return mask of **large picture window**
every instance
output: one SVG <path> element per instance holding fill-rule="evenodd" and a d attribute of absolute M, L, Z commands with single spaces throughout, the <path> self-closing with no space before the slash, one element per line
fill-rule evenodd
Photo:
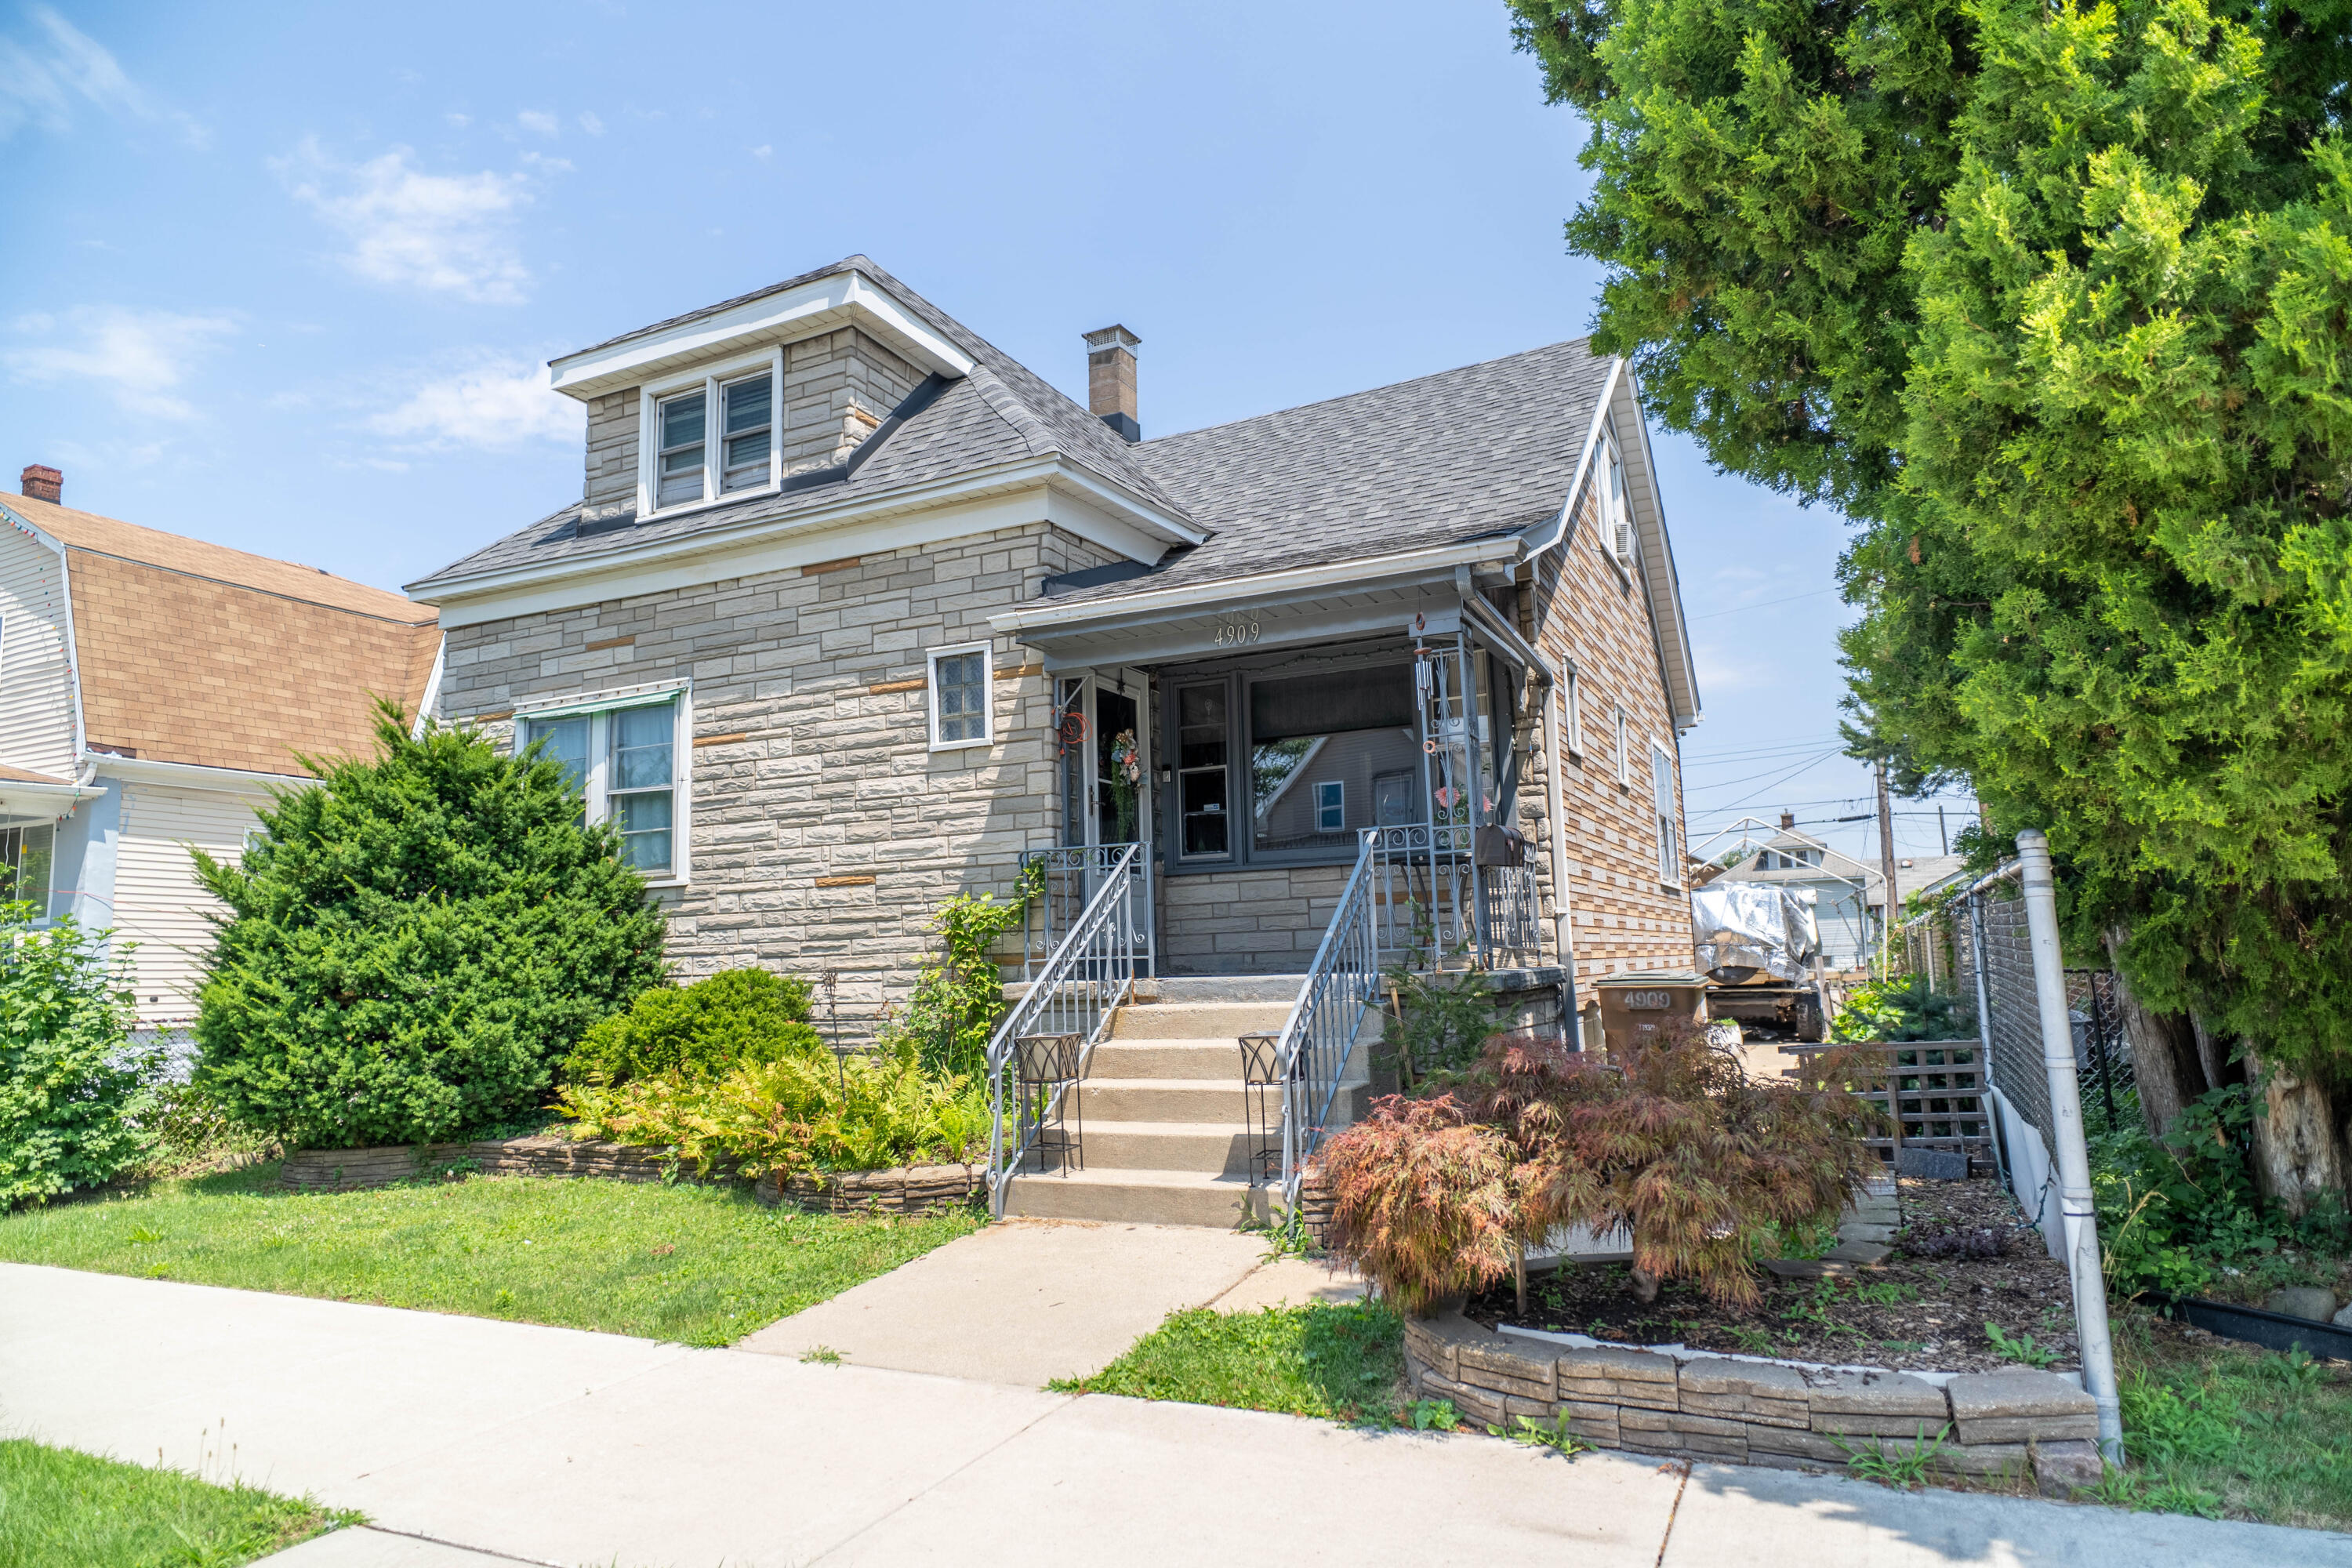
<path fill-rule="evenodd" d="M 1171 684 L 1166 721 L 1172 745 L 1171 863 L 1198 865 L 1339 860 L 1354 856 L 1363 828 L 1427 821 L 1412 666 L 1400 661 L 1300 674 L 1241 672 Z"/>
<path fill-rule="evenodd" d="M 678 703 L 674 696 L 656 702 L 523 718 L 518 738 L 520 746 L 541 745 L 542 757 L 559 763 L 583 797 L 584 821 L 613 823 L 621 834 L 623 858 L 651 878 L 682 877 Z"/>

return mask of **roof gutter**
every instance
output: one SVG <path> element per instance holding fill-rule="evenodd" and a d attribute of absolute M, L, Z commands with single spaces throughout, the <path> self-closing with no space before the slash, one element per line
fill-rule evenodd
<path fill-rule="evenodd" d="M 788 533 L 820 531 L 877 515 L 918 511 L 1026 483 L 1049 482 L 1066 487 L 1173 544 L 1197 545 L 1210 537 L 1207 531 L 1175 518 L 1058 454 L 971 471 L 925 485 L 851 499 L 820 506 L 563 561 L 477 574 L 429 576 L 404 585 L 403 591 L 421 602 L 437 605 L 451 600 L 600 575 L 637 565 L 720 552 Z"/>

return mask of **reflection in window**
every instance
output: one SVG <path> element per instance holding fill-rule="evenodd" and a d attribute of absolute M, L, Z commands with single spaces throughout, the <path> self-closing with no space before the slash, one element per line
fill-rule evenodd
<path fill-rule="evenodd" d="M 1253 854 L 1352 848 L 1358 831 L 1376 823 L 1419 820 L 1410 807 L 1419 763 L 1411 666 L 1402 664 L 1254 681 L 1249 687 Z"/>
<path fill-rule="evenodd" d="M 1177 694 L 1178 804 L 1181 852 L 1185 857 L 1221 858 L 1231 854 L 1227 807 L 1229 791 L 1228 708 L 1226 687 L 1222 683 L 1181 688 Z"/>
<path fill-rule="evenodd" d="M 655 704 L 525 721 L 518 738 L 521 745 L 540 744 L 541 758 L 562 766 L 570 786 L 583 796 L 583 821 L 611 821 L 620 833 L 623 858 L 644 872 L 663 877 L 677 869 L 675 830 L 677 784 L 675 741 L 677 707 L 674 700 Z"/>

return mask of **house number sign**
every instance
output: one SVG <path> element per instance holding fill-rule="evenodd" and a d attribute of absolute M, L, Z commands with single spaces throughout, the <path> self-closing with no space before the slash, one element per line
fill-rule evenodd
<path fill-rule="evenodd" d="M 1220 619 L 1213 640 L 1217 646 L 1245 646 L 1259 642 L 1262 633 L 1260 624 L 1255 616 L 1241 616 L 1228 615 Z"/>
<path fill-rule="evenodd" d="M 1630 1010 L 1665 1010 L 1672 1006 L 1671 994 L 1663 990 L 1634 990 L 1625 993 L 1625 1005 Z"/>

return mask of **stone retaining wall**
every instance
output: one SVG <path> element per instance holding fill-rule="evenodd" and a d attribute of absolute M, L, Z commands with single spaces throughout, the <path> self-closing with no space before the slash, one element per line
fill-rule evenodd
<path fill-rule="evenodd" d="M 627 1181 L 698 1180 L 689 1163 L 674 1167 L 667 1152 L 649 1148 L 537 1135 L 507 1140 L 333 1151 L 302 1151 L 288 1155 L 280 1168 L 278 1184 L 291 1190 L 322 1192 L 359 1190 L 472 1171 L 485 1175 L 549 1178 L 595 1177 Z M 781 1201 L 805 1211 L 845 1215 L 864 1213 L 930 1214 L 962 1205 L 985 1188 L 982 1168 L 963 1165 L 928 1165 L 865 1172 L 821 1173 L 790 1177 L 780 1195 L 776 1175 L 762 1176 L 751 1188 L 757 1201 L 772 1207 Z M 709 1180 L 733 1180 L 730 1172 L 718 1169 Z"/>
<path fill-rule="evenodd" d="M 1965 1476 L 2031 1475 L 2052 1496 L 2100 1480 L 2095 1405 L 2071 1378 L 2022 1369 L 1937 1380 L 1892 1371 L 1826 1371 L 1775 1363 L 1612 1347 L 1575 1348 L 1499 1335 L 1451 1310 L 1407 1321 L 1404 1339 L 1408 1376 L 1417 1395 L 1450 1400 L 1468 1420 L 1511 1429 L 1522 1416 L 1549 1424 L 1565 1415 L 1570 1431 L 1597 1446 L 1699 1460 L 1795 1468 L 1843 1468 L 1856 1450 L 1908 1453 L 1943 1435 L 1932 1462 L 1937 1470 Z"/>
<path fill-rule="evenodd" d="M 788 1177 L 780 1194 L 776 1174 L 761 1177 L 753 1189 L 756 1199 L 773 1207 L 780 1200 L 807 1211 L 835 1214 L 882 1213 L 906 1215 L 934 1214 L 962 1206 L 985 1190 L 985 1176 L 981 1167 L 951 1164 L 907 1167 L 868 1172 L 828 1173 Z"/>

